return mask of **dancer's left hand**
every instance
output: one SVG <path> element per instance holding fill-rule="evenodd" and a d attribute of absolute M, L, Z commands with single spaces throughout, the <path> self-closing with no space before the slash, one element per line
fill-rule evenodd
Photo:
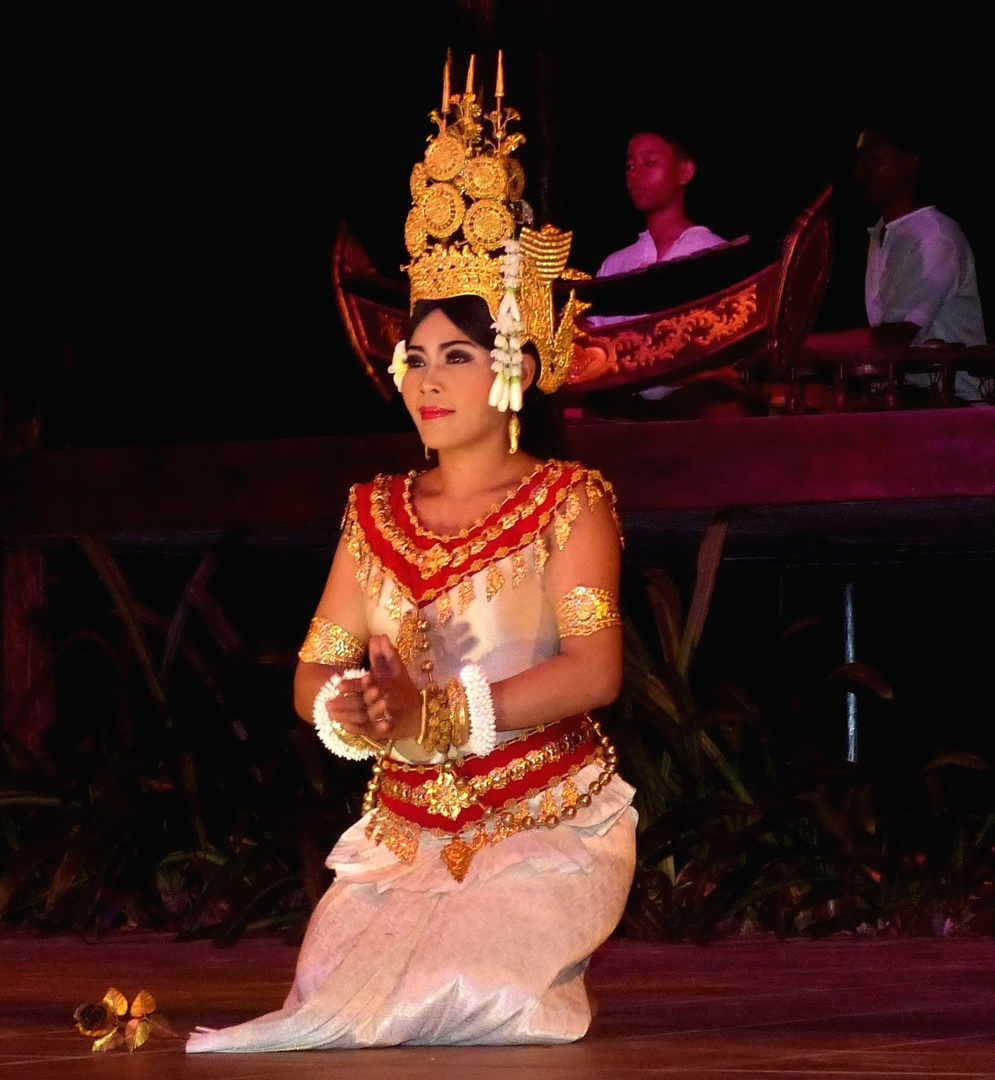
<path fill-rule="evenodd" d="M 413 682 L 395 647 L 386 635 L 374 635 L 369 642 L 370 671 L 361 681 L 368 720 L 368 730 L 361 732 L 379 741 L 418 737 L 421 725 L 421 694 Z"/>

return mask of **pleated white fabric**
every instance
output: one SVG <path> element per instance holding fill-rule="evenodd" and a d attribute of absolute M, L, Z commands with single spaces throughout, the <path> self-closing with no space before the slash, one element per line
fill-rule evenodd
<path fill-rule="evenodd" d="M 416 859 L 407 864 L 365 839 L 365 817 L 342 836 L 329 858 L 337 878 L 315 910 L 300 952 L 293 986 L 281 1010 L 220 1031 L 200 1029 L 187 1041 L 187 1052 L 247 1052 L 375 1046 L 558 1043 L 581 1039 L 590 1024 L 591 1011 L 584 979 L 591 953 L 612 934 L 621 917 L 634 869 L 636 815 L 630 805 L 633 789 L 616 776 L 589 808 L 555 828 L 526 831 L 478 852 L 462 884 L 452 878 L 438 854 L 446 841 L 424 832 Z M 577 775 L 582 790 L 598 775 L 597 765 Z"/>

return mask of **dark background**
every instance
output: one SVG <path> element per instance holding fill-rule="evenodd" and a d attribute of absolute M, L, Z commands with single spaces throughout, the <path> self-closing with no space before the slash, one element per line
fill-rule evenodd
<path fill-rule="evenodd" d="M 942 182 L 936 201 L 961 222 L 974 246 L 990 327 L 995 316 L 995 224 L 991 210 L 988 28 L 932 9 L 929 24 L 899 24 L 913 9 L 878 16 L 864 7 L 707 6 L 439 0 L 427 3 L 334 5 L 315 11 L 180 6 L 7 12 L 0 20 L 3 172 L 0 454 L 22 403 L 40 403 L 43 447 L 83 447 L 354 434 L 407 429 L 399 405 L 382 403 L 346 344 L 332 298 L 328 265 L 337 228 L 346 220 L 387 274 L 405 260 L 401 229 L 409 206 L 408 175 L 432 130 L 426 115 L 439 101 L 446 46 L 454 48 L 457 90 L 471 50 L 490 88 L 497 47 L 505 49 L 508 102 L 522 110 L 527 194 L 543 219 L 574 230 L 573 266 L 593 272 L 607 253 L 632 241 L 641 224 L 625 198 L 622 161 L 632 118 L 656 107 L 695 129 L 701 154 L 691 210 L 721 235 L 778 238 L 827 180 L 836 185 L 837 262 L 819 321 L 826 328 L 859 319 L 867 214 L 849 191 L 853 148 L 864 118 L 894 101 L 938 128 Z M 879 537 L 862 549 L 845 538 L 819 566 L 724 564 L 694 669 L 702 702 L 717 682 L 738 683 L 768 708 L 762 714 L 779 753 L 843 760 L 843 702 L 827 676 L 843 659 L 843 584 L 855 583 L 858 657 L 894 686 L 894 699 L 860 701 L 861 766 L 883 786 L 885 807 L 918 790 L 923 764 L 950 747 L 981 755 L 977 866 L 989 883 L 992 621 L 977 618 L 995 603 L 991 551 L 884 555 Z M 229 771 L 254 823 L 282 822 L 293 843 L 311 844 L 314 865 L 345 817 L 317 818 L 272 746 L 282 732 L 300 732 L 289 702 L 294 657 L 325 576 L 333 537 L 281 537 L 257 550 L 252 536 L 228 535 L 205 557 L 202 538 L 149 532 L 116 538 L 120 572 L 156 628 L 190 600 L 191 574 L 218 559 L 184 637 L 209 658 L 186 682 L 174 676 L 169 704 L 210 778 Z M 129 658 L 104 588 L 72 539 L 45 554 L 52 638 L 92 649 L 63 661 L 52 758 L 102 814 L 89 730 L 111 716 L 158 760 L 161 710 L 148 696 L 140 666 L 92 656 L 104 637 Z M 963 854 L 959 819 L 938 803 L 937 871 Z M 669 548 L 659 552 L 688 596 L 695 560 Z M 816 642 L 797 634 L 771 659 L 786 624 L 808 620 Z M 253 786 L 256 762 L 286 806 Z M 223 690 L 220 706 L 200 685 L 202 671 Z M 357 479 L 368 474 L 362 462 L 344 462 Z M 233 832 L 222 819 L 216 834 L 224 845 Z M 640 571 L 628 547 L 627 574 Z"/>
<path fill-rule="evenodd" d="M 825 328 L 859 319 L 866 212 L 849 193 L 852 150 L 864 116 L 895 100 L 937 125 L 941 138 L 942 186 L 936 201 L 961 221 L 975 248 L 984 299 L 990 304 L 995 234 L 989 203 L 990 94 L 980 25 L 933 11 L 930 26 L 904 26 L 858 9 L 755 7 L 735 17 L 718 8 L 614 3 L 589 7 L 552 0 L 439 3 L 336 5 L 321 11 L 171 8 L 6 15 L 3 28 L 5 183 L 3 231 L 4 377 L 33 385 L 43 402 L 45 445 L 74 446 L 320 435 L 396 429 L 406 422 L 395 407 L 382 406 L 344 342 L 329 285 L 329 259 L 337 225 L 344 218 L 387 274 L 403 262 L 402 226 L 409 204 L 407 175 L 432 130 L 426 113 L 438 103 L 446 46 L 454 50 L 454 89 L 459 89 L 470 50 L 478 52 L 478 77 L 492 88 L 496 47 L 504 48 L 508 102 L 522 111 L 527 194 L 540 216 L 575 231 L 572 265 L 593 272 L 606 253 L 631 241 L 640 227 L 623 187 L 624 147 L 631 118 L 656 107 L 695 128 L 702 153 L 691 206 L 696 217 L 722 234 L 778 237 L 826 179 L 837 185 L 837 265 L 819 322 Z"/>

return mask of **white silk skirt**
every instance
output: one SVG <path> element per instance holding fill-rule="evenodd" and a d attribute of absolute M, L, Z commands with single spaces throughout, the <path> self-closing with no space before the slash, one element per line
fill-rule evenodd
<path fill-rule="evenodd" d="M 282 1009 L 219 1031 L 200 1027 L 185 1044 L 188 1052 L 245 1052 L 406 1045 L 552 1044 L 577 1040 L 586 1033 L 592 1015 L 584 977 L 592 952 L 610 936 L 621 918 L 634 873 L 636 815 L 631 803 L 634 790 L 616 775 L 589 807 L 555 828 L 525 831 L 476 852 L 463 883 L 453 880 L 439 854 L 448 840 L 423 831 L 415 859 L 407 864 L 365 838 L 366 817 L 345 832 L 327 859 L 337 876 L 312 915 L 299 955 L 293 984 Z M 599 775 L 596 764 L 577 775 L 582 790 Z"/>

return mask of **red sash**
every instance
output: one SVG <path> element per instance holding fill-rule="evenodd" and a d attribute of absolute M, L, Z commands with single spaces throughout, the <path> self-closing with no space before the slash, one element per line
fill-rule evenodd
<path fill-rule="evenodd" d="M 386 758 L 380 760 L 379 802 L 387 809 L 408 821 L 423 827 L 455 833 L 491 814 L 496 814 L 564 779 L 595 759 L 600 744 L 592 723 L 585 714 L 567 718 L 500 745 L 484 758 L 473 756 L 444 765 L 416 766 Z"/>

